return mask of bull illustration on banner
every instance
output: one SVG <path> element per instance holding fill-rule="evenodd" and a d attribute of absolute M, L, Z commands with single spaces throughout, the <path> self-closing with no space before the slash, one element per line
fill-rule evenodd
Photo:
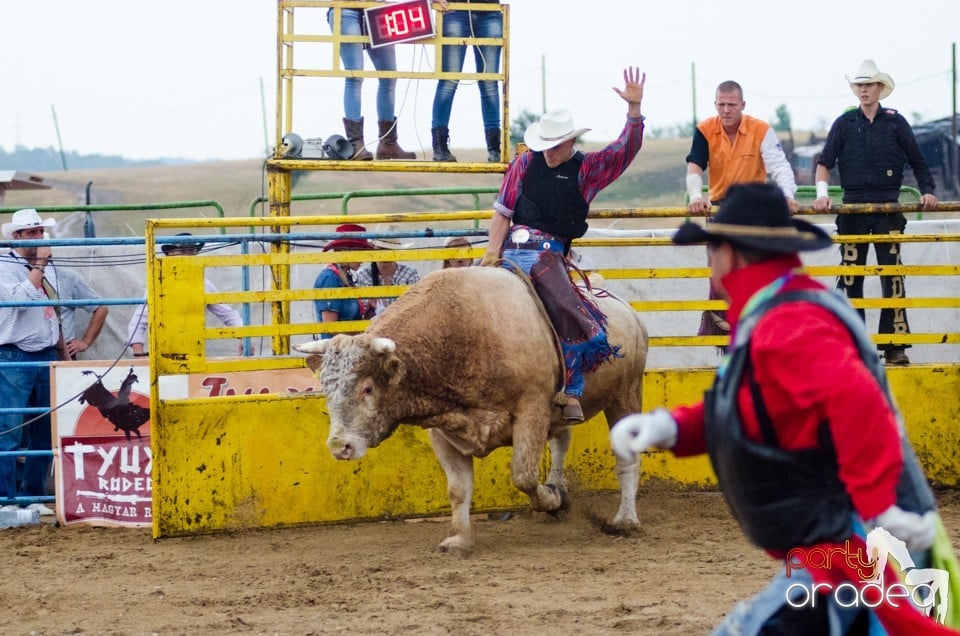
<path fill-rule="evenodd" d="M 137 437 L 142 439 L 139 428 L 150 419 L 150 410 L 145 407 L 130 401 L 131 386 L 139 380 L 132 367 L 116 395 L 110 392 L 102 383 L 102 377 L 91 370 L 82 371 L 84 375 L 95 375 L 97 380 L 84 391 L 78 399 L 81 404 L 86 403 L 98 410 L 104 418 L 114 425 L 114 431 L 123 431 L 127 440 L 131 440 L 131 432 L 136 433 Z"/>

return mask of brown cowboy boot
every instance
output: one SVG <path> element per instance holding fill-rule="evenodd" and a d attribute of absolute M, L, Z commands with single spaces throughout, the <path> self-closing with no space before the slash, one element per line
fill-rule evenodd
<path fill-rule="evenodd" d="M 400 159 L 411 160 L 416 159 L 416 153 L 406 151 L 397 143 L 397 121 L 395 117 L 392 121 L 386 121 L 382 120 L 378 121 L 380 140 L 376 153 L 376 160 Z"/>
<path fill-rule="evenodd" d="M 366 161 L 373 159 L 373 155 L 365 148 L 363 129 L 363 117 L 358 121 L 356 121 L 345 118 L 343 120 L 344 127 L 347 139 L 352 145 L 354 154 L 350 159 Z"/>

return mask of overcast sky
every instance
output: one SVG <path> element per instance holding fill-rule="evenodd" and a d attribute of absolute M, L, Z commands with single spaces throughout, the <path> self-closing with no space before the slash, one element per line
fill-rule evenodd
<path fill-rule="evenodd" d="M 957 4 L 948 0 L 847 2 L 814 0 L 798 3 L 747 0 L 732 3 L 617 0 L 594 4 L 580 0 L 511 0 L 510 111 L 514 117 L 524 109 L 541 113 L 545 84 L 546 108 L 569 107 L 577 125 L 592 128 L 586 140 L 607 141 L 619 132 L 626 108 L 610 87 L 622 84 L 622 67 L 633 64 L 648 73 L 643 109 L 649 127 L 666 127 L 692 120 L 696 87 L 696 115 L 701 119 L 713 113 L 713 92 L 718 82 L 734 78 L 744 86 L 748 113 L 772 121 L 779 104 L 787 104 L 796 130 L 830 122 L 855 100 L 845 80 L 868 57 L 897 82 L 897 89 L 882 104 L 899 110 L 912 122 L 948 117 L 952 108 L 951 44 L 960 38 Z M 276 2 L 269 0 L 33 0 L 0 2 L 0 49 L 3 53 L 3 89 L 0 93 L 0 147 L 9 152 L 18 144 L 30 147 L 59 146 L 51 108 L 55 109 L 63 148 L 81 153 L 119 154 L 129 158 L 241 159 L 262 157 L 275 138 L 276 50 Z M 303 137 L 323 137 L 342 132 L 342 80 L 305 78 L 295 80 L 294 130 Z M 409 150 L 428 149 L 434 81 L 397 81 L 400 141 Z M 482 147 L 484 143 L 477 87 L 463 84 L 458 92 L 451 124 L 452 147 Z M 403 45 L 397 49 L 401 69 L 428 70 L 432 47 Z M 315 23 L 317 32 L 327 33 L 321 9 L 297 9 L 297 30 Z M 369 138 L 375 134 L 374 80 L 365 81 L 364 108 Z"/>

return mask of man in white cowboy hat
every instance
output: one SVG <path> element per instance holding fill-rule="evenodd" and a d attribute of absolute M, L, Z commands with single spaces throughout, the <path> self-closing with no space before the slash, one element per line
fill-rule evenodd
<path fill-rule="evenodd" d="M 577 137 L 591 129 L 575 127 L 571 112 L 564 109 L 552 110 L 528 127 L 523 139 L 529 150 L 513 160 L 507 171 L 495 204 L 488 245 L 480 265 L 497 266 L 503 258 L 505 266 L 518 267 L 528 274 L 538 261 L 546 268 L 558 266 L 547 262 L 561 263 L 569 251 L 572 240 L 583 236 L 588 227 L 586 220 L 590 203 L 600 191 L 614 181 L 625 171 L 642 146 L 644 124 L 641 109 L 645 76 L 639 69 L 629 67 L 623 71 L 624 88 L 612 88 L 628 104 L 627 121 L 618 139 L 600 151 L 584 153 L 575 150 Z M 583 376 L 615 353 L 607 343 L 601 315 L 585 333 L 560 334 L 568 376 L 565 391 L 567 403 L 563 408 L 563 417 L 570 422 L 582 421 L 583 415 L 579 400 L 583 389 Z M 571 283 L 569 292 L 575 295 L 561 302 L 577 302 L 575 286 Z M 595 315 L 587 306 L 581 314 L 585 316 Z"/>
<path fill-rule="evenodd" d="M 56 299 L 58 284 L 49 246 L 21 246 L 18 241 L 45 239 L 45 229 L 55 226 L 53 218 L 41 219 L 36 209 L 22 209 L 13 214 L 11 220 L 2 225 L 2 235 L 13 246 L 0 252 L 0 301 L 23 303 Z M 57 345 L 60 340 L 60 323 L 57 309 L 52 306 L 22 306 L 18 307 L 0 307 L 0 361 L 11 363 L 51 362 L 58 359 Z M 11 409 L 34 407 L 49 408 L 50 383 L 48 366 L 0 366 L 0 408 Z M 51 426 L 49 414 L 39 417 L 4 412 L 0 417 L 0 450 L 10 451 L 21 447 L 21 437 L 29 450 L 51 450 Z M 51 461 L 50 457 L 28 456 L 25 463 L 19 491 L 16 487 L 15 457 L 0 457 L 0 505 L 10 506 L 9 499 L 18 496 L 36 497 L 45 495 L 45 484 Z M 45 514 L 52 514 L 51 510 L 41 504 L 30 504 Z M 21 426 L 25 419 L 33 420 L 25 429 Z"/>
<path fill-rule="evenodd" d="M 412 285 L 420 280 L 419 272 L 411 266 L 394 261 L 378 261 L 363 265 L 358 270 L 356 276 L 356 286 L 389 286 Z M 371 238 L 369 242 L 379 249 L 407 249 L 413 246 L 413 242 L 404 242 L 395 237 L 387 236 L 382 238 Z M 397 297 L 366 299 L 367 307 L 365 317 L 379 316 Z M 396 234 L 401 228 L 396 224 L 380 224 L 375 228 L 375 232 L 382 232 L 386 234 Z"/>
<path fill-rule="evenodd" d="M 917 554 L 927 552 L 933 543 L 937 523 L 936 502 L 902 429 L 902 422 L 888 388 L 885 373 L 860 320 L 847 301 L 804 273 L 798 252 L 825 249 L 833 244 L 828 233 L 808 222 L 792 217 L 781 190 L 771 184 L 738 184 L 731 187 L 713 222 L 703 225 L 688 221 L 672 238 L 677 245 L 707 244 L 711 257 L 711 276 L 730 305 L 732 341 L 712 388 L 698 404 L 626 416 L 611 428 L 611 447 L 620 458 L 630 459 L 652 447 L 671 450 L 677 456 L 709 455 L 721 491 L 747 539 L 776 558 L 797 565 L 809 549 L 847 555 L 844 546 L 864 547 L 865 530 L 879 525 L 892 532 Z M 730 612 L 714 634 L 853 634 L 850 625 L 871 622 L 871 610 L 891 634 L 937 634 L 939 626 L 908 603 L 880 603 L 877 608 L 843 603 L 826 592 L 842 583 L 852 589 L 865 584 L 850 559 L 810 559 L 791 573 L 778 575 L 763 592 Z M 796 600 L 792 588 L 809 591 L 806 599 Z M 886 572 L 888 581 L 896 581 L 894 572 Z"/>
<path fill-rule="evenodd" d="M 904 164 L 910 164 L 922 195 L 920 202 L 924 210 L 934 209 L 937 204 L 934 179 L 920 150 L 910 125 L 896 110 L 882 107 L 880 101 L 891 94 L 895 85 L 891 76 L 880 72 L 874 60 L 866 60 L 852 77 L 846 76 L 851 89 L 859 100 L 859 108 L 849 110 L 835 120 L 829 132 L 816 169 L 817 196 L 813 207 L 819 211 L 828 211 L 832 206 L 828 191 L 829 171 L 838 163 L 844 203 L 898 203 L 904 175 Z M 839 214 L 836 220 L 838 235 L 887 234 L 902 234 L 907 221 L 902 213 L 878 213 L 865 214 Z M 880 313 L 879 334 L 906 334 L 910 332 L 905 308 L 883 308 Z M 841 265 L 865 265 L 870 243 L 841 244 Z M 879 266 L 902 266 L 899 243 L 876 243 L 874 249 Z M 900 275 L 880 276 L 883 298 L 905 298 L 904 276 Z M 851 275 L 838 277 L 838 287 L 850 298 L 862 298 L 864 277 Z M 904 344 L 880 345 L 888 364 L 909 365 Z"/>

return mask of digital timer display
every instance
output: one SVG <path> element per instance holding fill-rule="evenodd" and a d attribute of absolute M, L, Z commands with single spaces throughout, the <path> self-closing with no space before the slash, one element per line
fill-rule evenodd
<path fill-rule="evenodd" d="M 370 47 L 374 48 L 433 37 L 434 33 L 434 27 L 429 0 L 405 0 L 407 1 L 386 3 L 383 6 L 365 9 L 365 16 L 370 42 Z"/>

